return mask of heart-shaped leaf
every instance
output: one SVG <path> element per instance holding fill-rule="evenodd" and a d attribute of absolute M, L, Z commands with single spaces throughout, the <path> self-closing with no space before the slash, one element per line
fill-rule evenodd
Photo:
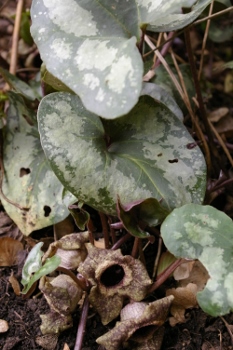
<path fill-rule="evenodd" d="M 201 203 L 205 192 L 205 176 L 206 168 L 204 158 L 198 146 L 189 150 L 188 144 L 194 142 L 189 133 L 177 117 L 172 114 L 170 110 L 161 105 L 148 96 L 141 97 L 140 101 L 128 115 L 112 121 L 103 120 L 86 110 L 77 96 L 67 93 L 58 92 L 46 96 L 42 101 L 38 110 L 38 120 L 42 146 L 53 170 L 65 187 L 81 201 L 103 212 L 110 214 L 116 214 L 117 195 L 124 204 L 148 198 L 155 198 L 169 211 L 175 207 L 192 202 Z"/>
<path fill-rule="evenodd" d="M 7 213 L 15 222 L 24 234 L 28 235 L 33 231 L 56 223 L 62 220 L 69 215 L 68 206 L 75 198 L 69 193 L 65 193 L 62 185 L 51 169 L 46 159 L 40 143 L 38 131 L 36 127 L 29 124 L 24 117 L 25 116 L 31 123 L 34 118 L 31 111 L 27 108 L 22 98 L 17 94 L 12 92 L 8 92 L 10 103 L 8 111 L 8 121 L 5 132 L 3 156 L 5 173 L 2 190 L 5 196 L 12 202 L 17 203 L 20 207 L 26 209 L 20 209 L 6 200 L 3 196 L 0 196 L 3 205 Z"/>
<path fill-rule="evenodd" d="M 181 7 L 190 3 L 190 1 L 164 0 L 157 1 L 140 0 L 116 1 L 108 1 L 54 0 L 34 0 L 31 8 L 32 24 L 31 33 L 40 51 L 41 56 L 48 70 L 72 90 L 78 94 L 87 109 L 105 118 L 112 119 L 128 113 L 137 102 L 141 91 L 143 68 L 142 59 L 136 44 L 141 38 L 141 28 L 145 29 L 150 22 L 149 30 L 166 31 L 178 29 L 193 21 L 212 0 L 199 0 L 192 11 L 186 14 L 182 14 Z"/>
<path fill-rule="evenodd" d="M 161 231 L 164 242 L 171 253 L 178 257 L 197 259 L 203 264 L 209 273 L 210 277 L 203 291 L 197 294 L 197 299 L 202 309 L 209 314 L 216 317 L 228 313 L 233 310 L 233 262 L 232 258 L 233 244 L 233 226 L 232 219 L 222 212 L 210 206 L 203 206 L 195 204 L 187 204 L 180 208 L 176 209 L 166 218 L 161 227 Z"/>

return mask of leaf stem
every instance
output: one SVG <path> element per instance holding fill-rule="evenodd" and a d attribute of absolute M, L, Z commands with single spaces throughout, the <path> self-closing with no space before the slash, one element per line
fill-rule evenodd
<path fill-rule="evenodd" d="M 131 238 L 133 236 L 129 233 L 127 233 L 117 241 L 111 248 L 112 250 L 116 250 L 121 247 L 121 245 Z"/>
<path fill-rule="evenodd" d="M 77 332 L 76 340 L 75 343 L 74 350 L 81 350 L 84 336 L 86 329 L 87 316 L 88 316 L 89 305 L 88 294 L 86 293 L 82 308 L 81 316 Z"/>
<path fill-rule="evenodd" d="M 109 241 L 109 237 L 108 226 L 106 218 L 106 215 L 104 213 L 100 212 L 99 213 L 99 214 L 101 222 L 102 228 L 104 239 L 105 249 L 109 249 L 110 244 Z"/>
<path fill-rule="evenodd" d="M 159 275 L 158 274 L 157 280 L 153 283 L 148 291 L 148 294 L 150 294 L 153 292 L 161 285 L 165 282 L 173 271 L 180 265 L 186 261 L 185 259 L 181 258 L 174 262 L 166 269 Z"/>

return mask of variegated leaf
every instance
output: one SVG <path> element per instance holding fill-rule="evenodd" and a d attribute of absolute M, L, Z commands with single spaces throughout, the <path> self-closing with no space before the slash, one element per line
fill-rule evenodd
<path fill-rule="evenodd" d="M 188 204 L 176 209 L 167 217 L 161 227 L 161 231 L 164 242 L 169 251 L 177 257 L 193 259 L 199 259 L 209 273 L 210 277 L 203 291 L 197 294 L 197 299 L 201 308 L 206 312 L 214 317 L 226 314 L 233 310 L 233 262 L 232 258 L 233 244 L 233 226 L 232 219 L 222 212 L 210 206 L 203 206 L 195 204 Z"/>
<path fill-rule="evenodd" d="M 34 0 L 31 9 L 32 25 L 31 29 L 32 35 L 40 51 L 41 56 L 48 70 L 72 90 L 79 95 L 83 103 L 88 110 L 107 119 L 113 119 L 128 113 L 137 102 L 141 91 L 143 68 L 142 59 L 136 44 L 141 40 L 141 28 L 159 31 L 175 30 L 188 24 L 195 19 L 212 0 L 199 0 L 192 11 L 187 14 L 181 14 L 181 7 L 185 5 L 191 6 L 194 1 L 161 0 L 157 1 L 137 0 L 120 1 L 116 0 L 109 1 L 105 0 L 100 1 L 92 0 L 85 1 L 77 0 Z"/>
<path fill-rule="evenodd" d="M 79 199 L 100 211 L 110 214 L 116 214 L 117 195 L 123 204 L 152 197 L 157 199 L 168 210 L 192 202 L 201 203 L 205 192 L 205 182 L 206 168 L 204 158 L 198 147 L 192 148 L 188 147 L 189 143 L 193 143 L 193 139 L 181 122 L 171 111 L 148 96 L 141 97 L 140 101 L 128 115 L 111 121 L 101 119 L 85 109 L 77 96 L 67 93 L 52 93 L 45 97 L 40 104 L 38 112 L 38 119 L 42 145 L 53 170 L 65 187 Z"/>
<path fill-rule="evenodd" d="M 75 198 L 70 193 L 66 193 L 62 185 L 50 168 L 40 144 L 39 135 L 36 127 L 28 124 L 24 117 L 26 117 L 31 122 L 34 118 L 31 111 L 27 108 L 22 98 L 18 94 L 8 91 L 10 103 L 8 114 L 8 123 L 5 130 L 3 157 L 5 173 L 2 190 L 5 196 L 12 202 L 17 203 L 20 207 L 26 209 L 19 209 L 0 195 L 1 201 L 7 213 L 15 222 L 24 234 L 28 235 L 33 231 L 53 224 L 63 220 L 67 216 L 69 215 L 68 206 Z"/>

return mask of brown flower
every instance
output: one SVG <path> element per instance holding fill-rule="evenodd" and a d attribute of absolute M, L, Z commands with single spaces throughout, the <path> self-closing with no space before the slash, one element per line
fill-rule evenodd
<path fill-rule="evenodd" d="M 121 321 L 116 323 L 116 326 L 111 330 L 96 340 L 97 343 L 104 346 L 107 350 L 118 350 L 123 343 L 128 348 L 137 350 L 150 349 L 159 349 L 162 342 L 163 334 L 163 330 L 161 327 L 165 321 L 172 301 L 175 297 L 169 296 L 151 303 L 138 302 L 130 303 L 123 308 L 121 312 Z"/>
<path fill-rule="evenodd" d="M 118 316 L 122 308 L 124 299 L 127 297 L 135 301 L 140 301 L 146 296 L 147 290 L 151 283 L 151 281 L 143 264 L 138 260 L 130 256 L 123 256 L 120 250 L 112 251 L 114 250 L 99 249 L 88 243 L 86 246 L 88 253 L 86 260 L 80 264 L 78 271 L 89 281 L 92 286 L 89 297 L 90 302 L 100 315 L 103 325 L 108 323 Z"/>

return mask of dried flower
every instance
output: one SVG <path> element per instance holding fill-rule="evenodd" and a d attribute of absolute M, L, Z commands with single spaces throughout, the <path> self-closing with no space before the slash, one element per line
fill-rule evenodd
<path fill-rule="evenodd" d="M 121 312 L 121 321 L 116 323 L 116 326 L 111 330 L 96 340 L 97 343 L 104 346 L 107 350 L 118 350 L 122 344 L 128 348 L 137 350 L 150 349 L 159 350 L 162 342 L 163 332 L 161 328 L 167 317 L 170 306 L 174 298 L 172 295 L 148 304 L 143 302 L 136 302 L 126 305 Z"/>
<path fill-rule="evenodd" d="M 88 243 L 86 246 L 88 253 L 86 260 L 80 264 L 78 271 L 89 281 L 92 286 L 89 297 L 90 302 L 99 314 L 100 314 L 102 323 L 107 324 L 108 323 L 118 316 L 122 308 L 124 299 L 127 297 L 135 301 L 141 301 L 146 295 L 148 287 L 151 285 L 151 281 L 143 264 L 138 260 L 130 256 L 123 256 L 120 250 L 112 251 L 114 250 L 99 249 Z"/>

